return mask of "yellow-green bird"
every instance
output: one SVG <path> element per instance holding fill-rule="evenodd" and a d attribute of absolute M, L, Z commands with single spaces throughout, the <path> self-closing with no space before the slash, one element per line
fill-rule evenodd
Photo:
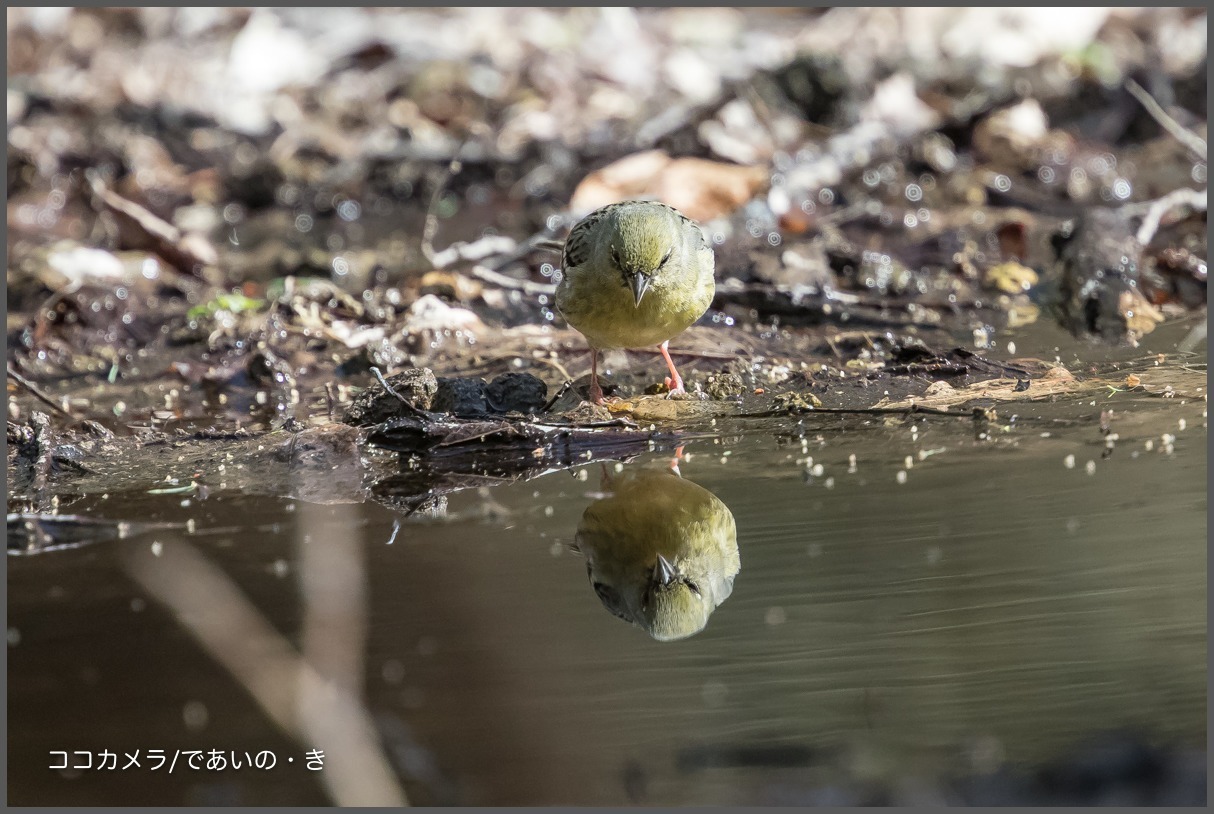
<path fill-rule="evenodd" d="M 590 583 L 601 602 L 612 614 L 641 627 L 661 642 L 682 639 L 702 631 L 713 611 L 731 594 L 740 563 L 734 517 L 726 505 L 709 491 L 669 470 L 659 471 L 642 469 L 626 471 L 608 480 L 609 496 L 592 503 L 585 511 L 577 531 L 575 546 L 585 556 Z"/>
<path fill-rule="evenodd" d="M 626 201 L 599 208 L 578 222 L 569 233 L 563 248 L 563 275 L 556 292 L 556 307 L 570 325 L 584 335 L 591 349 L 590 400 L 602 404 L 603 394 L 597 379 L 598 353 L 604 349 L 658 346 L 671 372 L 665 383 L 672 395 L 686 391 L 669 353 L 668 342 L 704 315 L 714 296 L 714 254 L 698 225 L 670 206 L 654 201 Z"/>

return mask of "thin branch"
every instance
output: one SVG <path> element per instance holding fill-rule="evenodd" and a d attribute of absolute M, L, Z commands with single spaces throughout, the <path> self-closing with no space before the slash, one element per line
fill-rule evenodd
<path fill-rule="evenodd" d="M 419 407 L 411 403 L 403 396 L 390 386 L 377 366 L 371 366 L 370 371 L 385 391 L 399 401 L 408 410 L 424 420 L 432 421 L 437 418 L 436 414 Z"/>
<path fill-rule="evenodd" d="M 1156 200 L 1149 203 L 1143 222 L 1136 234 L 1136 238 L 1140 246 L 1146 246 L 1155 235 L 1165 214 L 1172 210 L 1181 206 L 1188 205 L 1196 211 L 1205 211 L 1207 207 L 1208 190 L 1197 190 L 1182 188 L 1167 194 Z"/>
<path fill-rule="evenodd" d="M 1181 342 L 1176 346 L 1179 353 L 1188 353 L 1195 350 L 1198 344 L 1206 340 L 1207 334 L 1207 322 L 1203 317 L 1202 321 L 1195 325 Z"/>
<path fill-rule="evenodd" d="M 516 279 L 500 273 L 480 264 L 475 264 L 467 271 L 470 275 L 484 282 L 503 288 L 521 291 L 529 296 L 534 294 L 552 296 L 556 291 L 557 285 Z"/>
<path fill-rule="evenodd" d="M 423 255 L 432 266 L 436 266 L 436 257 L 433 242 L 438 229 L 438 218 L 437 209 L 440 200 L 452 178 L 462 170 L 462 161 L 459 157 L 462 153 L 467 139 L 456 150 L 447 167 L 437 180 L 428 206 L 423 229 L 420 248 Z"/>
<path fill-rule="evenodd" d="M 572 387 L 572 382 L 566 373 L 566 379 L 557 391 L 547 402 L 541 409 L 541 413 L 547 413 L 563 395 L 569 391 Z"/>
<path fill-rule="evenodd" d="M 531 241 L 532 247 L 539 250 L 548 251 L 559 253 L 563 252 L 564 246 L 564 241 L 547 238 L 539 238 L 538 236 Z"/>
<path fill-rule="evenodd" d="M 1127 91 L 1139 101 L 1156 122 L 1183 145 L 1204 161 L 1207 157 L 1207 142 L 1199 136 L 1185 128 L 1164 110 L 1153 97 L 1134 80 L 1127 77 L 1126 84 Z"/>
<path fill-rule="evenodd" d="M 761 418 L 794 415 L 804 415 L 821 413 L 830 414 L 845 414 L 876 415 L 895 414 L 899 415 L 920 414 L 936 415 L 959 418 L 982 418 L 987 410 L 983 408 L 975 408 L 969 412 L 957 412 L 925 406 L 912 405 L 908 407 L 841 408 L 817 407 L 809 409 L 790 409 L 786 408 L 744 413 L 735 413 L 728 417 L 737 418 Z"/>
<path fill-rule="evenodd" d="M 7 375 L 37 399 L 55 411 L 74 420 L 80 419 L 61 404 L 57 403 L 41 390 L 38 386 L 18 372 L 11 361 L 7 364 Z"/>

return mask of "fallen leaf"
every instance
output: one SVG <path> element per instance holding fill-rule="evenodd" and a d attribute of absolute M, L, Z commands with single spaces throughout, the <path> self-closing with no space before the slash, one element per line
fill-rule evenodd
<path fill-rule="evenodd" d="M 769 172 L 765 167 L 736 165 L 696 158 L 671 158 L 661 150 L 650 150 L 624 158 L 586 176 L 577 187 L 571 199 L 570 208 L 575 214 L 582 215 L 608 204 L 630 199 L 649 198 L 658 200 L 676 208 L 695 221 L 707 221 L 730 214 L 765 189 L 769 181 Z"/>
<path fill-rule="evenodd" d="M 669 399 L 664 396 L 643 396 L 638 398 L 609 401 L 604 405 L 613 416 L 626 416 L 638 422 L 653 421 L 667 421 L 699 417 L 705 417 L 721 414 L 732 408 L 717 402 L 689 400 Z"/>
<path fill-rule="evenodd" d="M 420 293 L 425 294 L 432 294 L 442 297 L 446 297 L 463 302 L 469 302 L 475 299 L 482 293 L 484 287 L 480 283 L 458 272 L 442 271 L 431 271 L 422 276 L 420 283 Z"/>
<path fill-rule="evenodd" d="M 1142 336 L 1153 331 L 1164 318 L 1162 312 L 1148 301 L 1138 289 L 1125 289 L 1118 297 L 1118 312 L 1125 321 L 1127 337 L 1132 343 Z"/>
<path fill-rule="evenodd" d="M 1019 263 L 1013 262 L 1006 262 L 995 266 L 987 271 L 984 280 L 986 286 L 1010 294 L 1017 294 L 1027 291 L 1037 284 L 1039 279 L 1037 272 Z"/>

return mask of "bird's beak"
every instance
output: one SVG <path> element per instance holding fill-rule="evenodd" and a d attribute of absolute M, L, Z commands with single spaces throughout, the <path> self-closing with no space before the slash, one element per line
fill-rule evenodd
<path fill-rule="evenodd" d="M 655 584 L 660 585 L 669 585 L 676 577 L 678 572 L 676 568 L 663 556 L 659 554 L 657 563 L 654 568 L 652 577 Z"/>
<path fill-rule="evenodd" d="M 638 272 L 632 277 L 632 287 L 635 298 L 635 302 L 638 308 L 643 296 L 646 291 L 650 281 L 650 275 Z"/>

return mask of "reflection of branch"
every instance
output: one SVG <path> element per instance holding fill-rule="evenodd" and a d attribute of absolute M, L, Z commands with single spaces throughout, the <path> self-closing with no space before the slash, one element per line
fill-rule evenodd
<path fill-rule="evenodd" d="M 349 506 L 322 507 L 314 503 L 300 502 L 300 519 L 297 525 L 297 552 L 303 613 L 301 648 L 303 657 L 324 679 L 337 685 L 340 690 L 352 694 L 359 692 L 363 674 L 363 646 L 366 630 L 365 608 L 363 604 L 365 579 L 362 557 L 361 536 Z M 317 534 L 318 529 L 329 524 L 341 531 L 331 535 Z M 308 533 L 317 538 L 308 542 Z M 301 710 L 308 708 L 301 703 Z"/>
<path fill-rule="evenodd" d="M 319 775 L 336 805 L 406 806 L 407 800 L 378 745 L 376 731 L 365 708 L 350 690 L 330 681 L 299 655 L 225 575 L 188 543 L 172 541 L 164 545 L 159 558 L 143 545 L 125 552 L 127 572 L 150 594 L 173 611 L 178 621 L 200 642 L 209 655 L 230 671 L 280 729 L 293 739 L 324 751 L 324 769 Z"/>

